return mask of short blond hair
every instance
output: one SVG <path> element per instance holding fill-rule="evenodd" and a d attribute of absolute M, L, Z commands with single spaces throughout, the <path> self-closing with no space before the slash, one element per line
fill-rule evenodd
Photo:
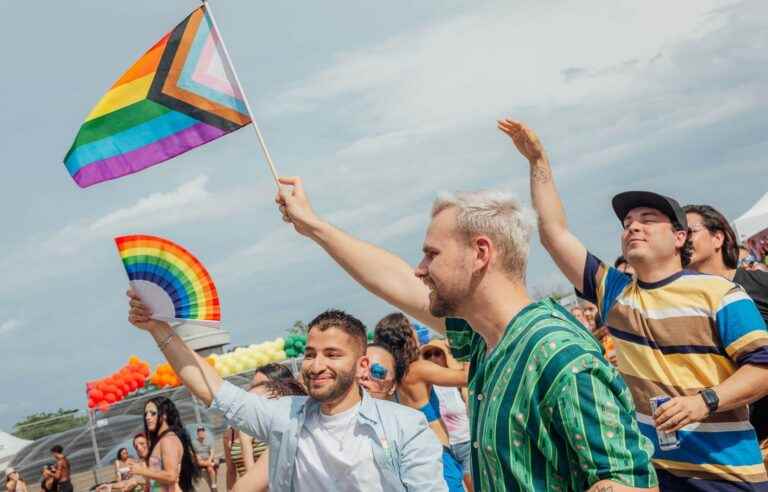
<path fill-rule="evenodd" d="M 486 235 L 492 240 L 500 255 L 502 268 L 517 278 L 524 279 L 530 245 L 530 238 L 535 222 L 535 214 L 532 209 L 523 205 L 510 193 L 499 190 L 481 190 L 483 191 L 442 193 L 434 201 L 431 214 L 432 218 L 444 210 L 451 208 L 457 208 L 457 228 L 470 239 L 476 235 Z"/>

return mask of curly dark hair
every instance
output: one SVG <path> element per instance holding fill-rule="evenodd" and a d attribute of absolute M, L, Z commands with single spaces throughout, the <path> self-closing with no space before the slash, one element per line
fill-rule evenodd
<path fill-rule="evenodd" d="M 712 235 L 720 231 L 723 235 L 723 244 L 721 250 L 722 259 L 725 266 L 731 269 L 738 268 L 739 248 L 737 236 L 725 217 L 716 209 L 708 205 L 687 205 L 683 207 L 684 213 L 694 213 L 702 216 L 702 223 Z"/>
<path fill-rule="evenodd" d="M 157 419 L 157 425 L 155 431 L 150 431 L 144 418 L 144 424 L 145 434 L 148 438 L 149 444 L 149 448 L 148 457 L 152 455 L 154 449 L 162 437 L 165 433 L 157 433 L 163 422 L 168 426 L 168 432 L 174 433 L 182 443 L 183 451 L 181 462 L 181 469 L 179 479 L 179 485 L 183 492 L 192 492 L 194 489 L 194 482 L 199 476 L 200 471 L 195 462 L 195 455 L 190 437 L 184 427 L 177 409 L 171 400 L 163 396 L 160 396 L 149 399 L 145 404 L 145 410 L 148 403 L 153 403 L 158 410 Z"/>
<path fill-rule="evenodd" d="M 401 382 L 404 375 L 403 371 L 398 371 L 397 365 L 398 361 L 396 354 L 392 352 L 391 346 L 385 344 L 378 341 L 373 341 L 368 344 L 368 348 L 375 347 L 379 348 L 385 351 L 390 354 L 395 362 L 395 382 L 399 384 Z"/>
<path fill-rule="evenodd" d="M 408 369 L 411 363 L 419 359 L 419 350 L 412 327 L 409 320 L 403 313 L 396 312 L 388 315 L 383 318 L 378 322 L 374 331 L 374 337 L 373 342 L 384 347 L 393 355 L 395 362 L 396 379 L 399 383 L 406 376 Z"/>

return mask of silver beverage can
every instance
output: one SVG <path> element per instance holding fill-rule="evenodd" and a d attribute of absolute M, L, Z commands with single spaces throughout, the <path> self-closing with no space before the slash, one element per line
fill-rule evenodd
<path fill-rule="evenodd" d="M 657 436 L 659 444 L 659 448 L 663 451 L 667 451 L 679 448 L 680 446 L 680 442 L 677 431 L 673 432 L 665 432 L 657 430 Z M 650 398 L 651 415 L 652 419 L 658 408 L 671 399 L 670 396 L 663 395 Z"/>

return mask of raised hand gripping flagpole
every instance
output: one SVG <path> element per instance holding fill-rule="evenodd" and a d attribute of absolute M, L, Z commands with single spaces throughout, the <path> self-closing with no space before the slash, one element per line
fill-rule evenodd
<path fill-rule="evenodd" d="M 229 54 L 225 43 L 217 24 L 213 13 L 207 0 L 200 0 L 205 8 L 205 13 L 210 20 L 215 35 L 220 43 L 226 62 L 231 71 L 236 83 L 246 109 L 251 120 L 252 126 L 255 132 L 261 149 L 268 164 L 279 191 L 280 185 L 278 175 L 270 154 L 250 106 L 248 98 L 243 88 Z"/>

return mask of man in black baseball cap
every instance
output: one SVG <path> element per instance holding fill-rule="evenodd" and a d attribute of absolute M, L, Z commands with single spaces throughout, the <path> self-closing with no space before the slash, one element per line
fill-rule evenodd
<path fill-rule="evenodd" d="M 768 393 L 768 331 L 753 302 L 741 288 L 722 277 L 683 270 L 690 260 L 690 239 L 685 213 L 675 199 L 647 191 L 629 191 L 614 196 L 612 206 L 623 227 L 621 234 L 622 253 L 635 271 L 635 277 L 626 274 L 592 256 L 568 227 L 564 211 L 544 149 L 536 134 L 522 123 L 504 119 L 498 127 L 512 138 L 517 149 L 529 161 L 532 201 L 537 213 L 541 241 L 565 276 L 571 281 L 580 296 L 598 305 L 599 323 L 607 326 L 614 340 L 618 367 L 632 394 L 640 430 L 655 449 L 653 459 L 661 490 L 768 490 L 768 479 L 754 432 L 749 422 L 747 404 Z M 658 396 L 668 399 L 655 410 Z"/>
<path fill-rule="evenodd" d="M 691 257 L 691 247 L 687 224 L 686 215 L 679 203 L 672 198 L 648 191 L 626 191 L 613 197 L 612 206 L 625 231 L 622 237 L 622 252 L 631 266 L 644 272 L 641 276 L 653 281 L 666 277 L 687 266 Z M 666 224 L 659 228 L 657 224 Z M 675 258 L 669 257 L 674 252 Z"/>
<path fill-rule="evenodd" d="M 677 201 L 670 197 L 647 191 L 628 191 L 616 195 L 612 200 L 612 205 L 615 212 L 621 222 L 631 210 L 640 207 L 644 207 L 658 210 L 668 217 L 673 224 L 677 224 L 682 229 L 687 229 L 686 215 L 682 208 Z"/>

